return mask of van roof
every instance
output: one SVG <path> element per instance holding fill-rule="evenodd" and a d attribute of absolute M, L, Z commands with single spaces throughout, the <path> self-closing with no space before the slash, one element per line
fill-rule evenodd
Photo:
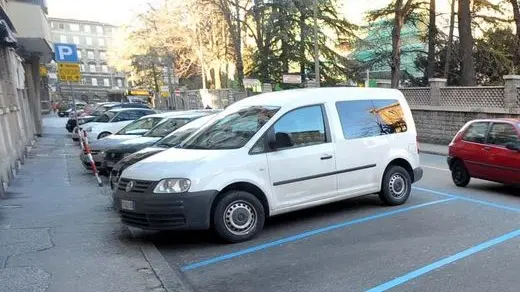
<path fill-rule="evenodd" d="M 315 103 L 318 102 L 342 100 L 371 98 L 369 99 L 386 99 L 391 98 L 402 99 L 403 97 L 402 93 L 398 90 L 385 88 L 369 88 L 347 87 L 332 87 L 328 88 L 316 88 L 294 89 L 289 90 L 265 93 L 244 99 L 236 103 L 237 105 L 244 106 L 262 105 L 271 106 L 285 106 L 292 105 L 296 106 Z"/>
<path fill-rule="evenodd" d="M 162 118 L 175 117 L 190 118 L 195 117 L 213 114 L 214 113 L 220 112 L 222 110 L 215 110 L 211 111 L 205 110 L 188 110 L 184 111 L 172 111 L 161 113 L 148 115 L 141 118 L 158 117 Z"/>

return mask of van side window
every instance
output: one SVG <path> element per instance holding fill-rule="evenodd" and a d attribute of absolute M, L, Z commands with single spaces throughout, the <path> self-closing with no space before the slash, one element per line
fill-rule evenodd
<path fill-rule="evenodd" d="M 293 145 L 285 148 L 292 148 L 308 146 L 324 143 L 326 142 L 325 127 L 322 108 L 319 104 L 314 106 L 310 106 L 297 109 L 286 114 L 277 121 L 274 125 L 274 131 L 276 136 L 286 140 L 285 145 Z"/>
<path fill-rule="evenodd" d="M 345 139 L 355 139 L 406 132 L 407 126 L 402 109 L 398 100 L 392 99 L 386 99 L 382 100 L 358 100 L 337 102 L 336 106 L 340 119 Z"/>
<path fill-rule="evenodd" d="M 462 140 L 470 142 L 479 143 L 483 144 L 485 141 L 486 134 L 489 126 L 489 122 L 476 122 L 472 124 L 471 124 L 463 135 Z"/>

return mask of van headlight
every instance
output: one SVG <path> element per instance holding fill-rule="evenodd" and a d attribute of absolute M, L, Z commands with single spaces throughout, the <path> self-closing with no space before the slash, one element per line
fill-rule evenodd
<path fill-rule="evenodd" d="M 92 127 L 86 127 L 84 130 L 84 131 L 89 132 L 93 131 L 92 130 Z"/>
<path fill-rule="evenodd" d="M 179 178 L 172 178 L 168 179 L 164 179 L 160 181 L 157 185 L 154 190 L 154 193 L 183 193 L 188 191 L 191 185 L 191 181 L 189 179 Z"/>

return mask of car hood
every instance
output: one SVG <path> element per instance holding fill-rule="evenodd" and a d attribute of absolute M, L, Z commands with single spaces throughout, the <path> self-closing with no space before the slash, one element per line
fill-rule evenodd
<path fill-rule="evenodd" d="M 157 137 L 140 137 L 138 138 L 131 139 L 129 140 L 125 140 L 110 148 L 110 149 L 107 150 L 111 152 L 124 153 L 131 153 L 135 152 L 152 145 L 159 140 L 161 139 Z"/>
<path fill-rule="evenodd" d="M 105 150 L 109 148 L 115 147 L 121 143 L 128 140 L 134 139 L 138 139 L 139 137 L 140 136 L 132 135 L 111 135 L 102 139 L 89 141 L 89 145 L 92 150 Z"/>
<path fill-rule="evenodd" d="M 146 158 L 163 151 L 167 149 L 166 148 L 156 147 L 148 147 L 139 151 L 127 156 L 122 159 L 115 165 L 113 169 L 117 171 L 122 171 L 126 169 L 128 167 Z"/>
<path fill-rule="evenodd" d="M 203 150 L 187 149 L 171 148 L 140 161 L 126 169 L 122 176 L 126 178 L 142 180 L 146 180 L 157 181 L 164 178 L 173 177 L 184 177 L 189 175 L 198 168 L 203 166 L 205 163 L 218 160 L 224 157 L 228 157 L 229 153 L 235 150 Z"/>

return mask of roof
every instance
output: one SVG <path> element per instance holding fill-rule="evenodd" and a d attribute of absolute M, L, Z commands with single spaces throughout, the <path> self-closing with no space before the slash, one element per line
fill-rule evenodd
<path fill-rule="evenodd" d="M 117 113 L 119 112 L 133 110 L 145 110 L 154 111 L 154 110 L 146 108 L 120 108 L 116 109 L 111 109 L 107 111 Z"/>
<path fill-rule="evenodd" d="M 78 19 L 64 18 L 48 17 L 49 20 L 52 21 L 66 22 L 82 24 L 97 25 L 113 27 L 117 27 L 118 26 L 108 23 L 99 22 L 95 21 L 83 20 Z"/>
<path fill-rule="evenodd" d="M 186 118 L 197 117 L 207 115 L 214 113 L 220 112 L 222 110 L 189 110 L 185 111 L 172 111 L 161 113 L 144 116 L 147 117 L 154 117 L 167 118 L 171 117 L 172 118 L 177 117 Z"/>
<path fill-rule="evenodd" d="M 330 88 L 316 88 L 296 89 L 265 93 L 246 98 L 233 104 L 228 108 L 259 105 L 266 106 L 298 106 L 317 103 L 321 103 L 327 101 L 371 98 L 372 99 L 383 99 L 394 98 L 399 99 L 404 98 L 400 90 L 383 88 L 370 88 L 348 87 L 332 87 Z"/>

